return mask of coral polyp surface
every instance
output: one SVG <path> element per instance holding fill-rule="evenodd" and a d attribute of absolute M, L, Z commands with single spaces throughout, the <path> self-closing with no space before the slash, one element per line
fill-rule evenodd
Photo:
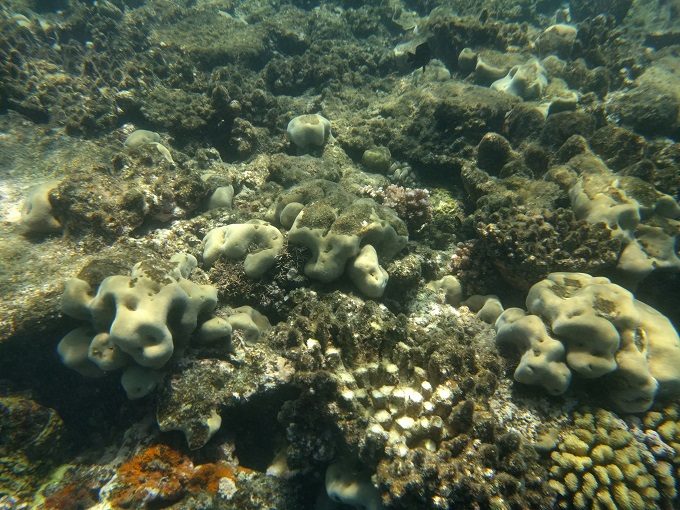
<path fill-rule="evenodd" d="M 631 510 L 659 508 L 663 498 L 657 486 L 656 463 L 643 443 L 639 442 L 628 429 L 625 422 L 610 412 L 601 409 L 575 413 L 573 427 L 561 434 L 557 450 L 550 455 L 553 465 L 550 469 L 550 486 L 557 492 L 559 508 L 569 508 L 626 509 Z"/>

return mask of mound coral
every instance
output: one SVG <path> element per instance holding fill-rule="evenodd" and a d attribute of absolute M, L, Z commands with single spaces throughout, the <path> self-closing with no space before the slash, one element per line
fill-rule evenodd
<path fill-rule="evenodd" d="M 217 301 L 216 289 L 208 285 L 198 285 L 181 276 L 176 280 L 166 276 L 161 283 L 153 278 L 138 263 L 129 276 L 115 275 L 105 278 L 93 296 L 90 283 L 75 277 L 67 282 L 62 299 L 62 311 L 71 317 L 90 322 L 90 325 L 77 328 L 65 336 L 58 345 L 58 351 L 64 363 L 69 367 L 86 376 L 99 376 L 111 371 L 124 369 L 121 381 L 129 398 L 139 398 L 148 394 L 156 385 L 160 376 L 159 370 L 169 361 L 176 349 L 185 345 L 191 334 L 196 328 L 199 316 L 209 313 L 215 308 Z M 191 263 L 188 267 L 195 267 L 197 261 L 191 256 Z"/>
<path fill-rule="evenodd" d="M 406 225 L 391 209 L 381 206 L 371 199 L 361 199 L 345 191 L 337 183 L 321 180 L 314 180 L 293 188 L 284 194 L 276 207 L 275 216 L 284 227 L 289 227 L 288 240 L 290 244 L 305 246 L 311 253 L 311 257 L 303 269 L 308 277 L 326 283 L 336 280 L 342 276 L 348 263 L 354 268 L 350 276 L 363 292 L 371 297 L 381 297 L 386 283 L 386 275 L 378 261 L 389 260 L 405 247 L 408 237 Z M 369 244 L 376 252 L 375 258 L 372 253 L 363 252 L 363 260 L 356 264 L 358 257 Z M 365 263 L 368 258 L 371 263 Z"/>
<path fill-rule="evenodd" d="M 257 220 L 251 220 L 242 224 L 233 224 L 213 229 L 203 239 L 204 249 L 203 257 L 206 265 L 210 266 L 221 256 L 232 259 L 245 257 L 244 266 L 246 275 L 251 278 L 259 278 L 272 267 L 283 246 L 283 236 L 277 228 L 263 221 Z"/>
<path fill-rule="evenodd" d="M 602 382 L 609 397 L 619 409 L 628 412 L 640 412 L 649 409 L 658 393 L 661 397 L 671 397 L 680 395 L 680 339 L 671 322 L 656 310 L 634 298 L 630 292 L 602 277 L 595 277 L 582 273 L 553 273 L 530 289 L 526 301 L 529 314 L 518 308 L 507 309 L 496 321 L 496 342 L 499 347 L 515 347 L 522 356 L 515 373 L 515 379 L 523 383 L 541 385 L 554 395 L 564 393 L 569 385 L 572 374 L 591 379 L 605 377 Z"/>
<path fill-rule="evenodd" d="M 580 174 L 579 180 L 568 191 L 576 217 L 592 223 L 605 223 L 612 231 L 612 235 L 622 240 L 624 247 L 618 262 L 618 269 L 634 283 L 639 282 L 655 269 L 680 271 L 680 257 L 678 257 L 676 245 L 680 236 L 680 206 L 672 196 L 659 192 L 652 184 L 633 176 L 622 176 L 612 173 L 601 160 L 591 154 L 585 154 L 571 159 L 569 165 L 575 168 Z"/>

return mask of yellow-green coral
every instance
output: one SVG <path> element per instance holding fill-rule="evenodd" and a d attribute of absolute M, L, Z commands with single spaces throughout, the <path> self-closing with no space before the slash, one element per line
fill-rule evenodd
<path fill-rule="evenodd" d="M 642 419 L 643 426 L 649 430 L 656 431 L 663 442 L 674 450 L 674 455 L 669 459 L 657 462 L 655 473 L 657 481 L 657 487 L 664 498 L 673 499 L 677 497 L 676 479 L 680 476 L 680 405 L 673 403 L 661 409 L 652 410 L 646 413 Z"/>
<path fill-rule="evenodd" d="M 550 470 L 550 485 L 558 495 L 560 508 L 630 510 L 641 510 L 657 508 L 656 502 L 662 497 L 657 488 L 658 473 L 652 474 L 644 463 L 644 447 L 615 415 L 602 409 L 593 412 L 575 413 L 574 428 L 562 434 L 557 450 L 551 453 L 553 465 Z"/>

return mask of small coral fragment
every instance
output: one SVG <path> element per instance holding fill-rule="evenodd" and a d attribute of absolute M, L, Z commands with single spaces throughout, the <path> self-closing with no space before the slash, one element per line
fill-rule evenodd
<path fill-rule="evenodd" d="M 35 187 L 31 190 L 24 203 L 21 213 L 21 224 L 25 227 L 28 232 L 44 234 L 59 232 L 62 226 L 58 219 L 54 217 L 52 207 L 49 197 L 49 193 L 58 186 L 60 180 L 51 180 Z"/>

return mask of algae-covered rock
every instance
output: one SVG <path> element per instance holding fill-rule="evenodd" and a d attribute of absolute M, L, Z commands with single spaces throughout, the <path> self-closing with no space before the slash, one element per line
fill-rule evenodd
<path fill-rule="evenodd" d="M 635 80 L 635 86 L 630 89 L 613 94 L 608 106 L 608 111 L 615 115 L 624 124 L 630 126 L 639 133 L 647 136 L 664 135 L 677 138 L 680 127 L 680 100 L 678 71 L 680 67 L 676 59 L 670 58 L 662 58 L 650 67 Z"/>
<path fill-rule="evenodd" d="M 208 97 L 204 94 L 187 92 L 181 89 L 172 89 L 161 86 L 156 86 L 143 96 L 141 110 L 145 119 L 153 125 L 168 131 L 186 135 L 190 133 L 194 135 L 198 132 L 205 130 L 215 112 Z"/>
<path fill-rule="evenodd" d="M 465 200 L 475 204 L 478 214 L 487 214 L 495 212 L 505 207 L 516 207 L 523 206 L 530 209 L 554 209 L 556 202 L 565 195 L 555 183 L 544 180 L 535 180 L 524 174 L 513 175 L 500 179 L 492 178 L 488 173 L 481 170 L 473 164 L 465 163 L 460 171 L 463 185 L 467 193 Z"/>
<path fill-rule="evenodd" d="M 369 171 L 381 173 L 387 173 L 391 164 L 391 155 L 389 149 L 385 147 L 377 147 L 365 150 L 362 156 L 362 163 Z"/>
<path fill-rule="evenodd" d="M 572 210 L 563 208 L 550 209 L 534 209 L 521 207 L 503 208 L 489 215 L 477 214 L 476 232 L 480 240 L 478 248 L 498 270 L 501 277 L 515 288 L 527 290 L 532 285 L 554 271 L 572 271 L 596 273 L 615 268 L 622 248 L 622 243 L 603 223 L 592 223 L 576 217 Z"/>
<path fill-rule="evenodd" d="M 643 136 L 638 135 L 627 129 L 620 127 L 611 125 L 607 125 L 595 131 L 590 139 L 590 146 L 595 153 L 602 158 L 606 165 L 614 171 L 618 171 L 631 166 L 643 160 L 647 149 L 647 144 Z"/>
<path fill-rule="evenodd" d="M 497 175 L 501 169 L 513 156 L 513 152 L 512 147 L 508 141 L 501 134 L 491 132 L 484 135 L 477 146 L 477 164 L 479 168 L 486 171 L 492 175 Z"/>
<path fill-rule="evenodd" d="M 0 413 L 2 426 L 0 436 L 0 497 L 8 495 L 20 501 L 29 500 L 34 494 L 50 471 L 60 462 L 65 452 L 64 423 L 55 410 L 41 405 L 24 395 L 3 394 L 0 398 Z"/>
<path fill-rule="evenodd" d="M 565 24 L 556 24 L 550 26 L 543 31 L 536 40 L 534 44 L 540 56 L 544 56 L 550 54 L 554 54 L 567 59 L 570 55 L 577 36 L 577 28 L 573 26 Z"/>
<path fill-rule="evenodd" d="M 152 141 L 154 135 L 144 135 L 133 143 L 136 148 L 111 156 L 108 163 L 101 163 L 95 158 L 82 155 L 72 161 L 68 174 L 51 193 L 54 214 L 61 222 L 66 235 L 75 238 L 89 238 L 109 242 L 128 235 L 145 223 L 162 222 L 189 216 L 203 207 L 211 191 L 209 184 L 202 180 L 198 170 L 175 164 L 168 149 L 158 142 Z M 106 155 L 109 148 L 101 149 L 101 155 Z"/>
<path fill-rule="evenodd" d="M 562 146 L 571 136 L 578 135 L 587 138 L 593 134 L 595 127 L 595 120 L 592 116 L 585 112 L 575 111 L 565 111 L 552 114 L 547 117 L 540 136 L 541 142 L 545 145 L 555 148 Z"/>
<path fill-rule="evenodd" d="M 294 347 L 288 349 L 300 367 L 324 366 L 330 376 L 316 379 L 314 392 L 302 395 L 284 406 L 278 418 L 285 424 L 289 441 L 288 456 L 290 466 L 341 461 L 350 453 L 350 460 L 358 457 L 365 472 L 370 472 L 385 505 L 425 505 L 433 498 L 448 506 L 462 500 L 483 506 L 494 500 L 522 503 L 530 509 L 552 504 L 549 492 L 541 493 L 540 468 L 536 454 L 515 434 L 513 439 L 487 410 L 486 404 L 496 391 L 500 366 L 495 365 L 498 355 L 484 347 L 484 325 L 463 309 L 458 316 L 470 329 L 457 331 L 446 310 L 454 310 L 445 304 L 438 319 L 424 321 L 416 314 L 403 322 L 382 306 L 338 293 L 320 298 L 306 292 L 295 297 L 301 301 L 286 323 L 277 325 L 270 339 L 274 344 L 289 345 L 294 334 Z M 495 476 L 486 479 L 481 474 L 490 468 L 495 470 Z M 348 477 L 347 481 L 358 488 L 359 478 Z M 522 480 L 532 479 L 538 484 L 523 485 Z M 338 427 L 328 431 L 329 422 L 338 423 Z"/>
<path fill-rule="evenodd" d="M 620 23 L 628 12 L 632 5 L 632 0 L 617 0 L 613 1 L 605 0 L 596 0 L 592 1 L 584 0 L 570 0 L 569 5 L 570 12 L 576 21 L 581 21 L 587 18 L 593 18 L 601 14 L 611 15 Z"/>
<path fill-rule="evenodd" d="M 284 390 L 294 373 L 293 367 L 263 344 L 256 344 L 245 349 L 243 363 L 237 366 L 227 361 L 215 359 L 195 359 L 187 360 L 180 369 L 173 373 L 159 391 L 159 399 L 156 414 L 160 429 L 164 431 L 174 430 L 182 432 L 190 449 L 202 448 L 220 428 L 224 417 L 233 423 L 229 415 L 236 416 L 239 411 L 265 393 L 272 395 Z"/>
<path fill-rule="evenodd" d="M 409 86 L 397 96 L 378 97 L 375 101 L 375 107 L 380 113 L 380 118 L 363 111 L 352 113 L 348 121 L 350 127 L 344 130 L 337 126 L 336 138 L 349 154 L 356 153 L 360 158 L 364 151 L 375 146 L 386 146 L 395 160 L 407 162 L 411 167 L 426 170 L 425 175 L 450 180 L 460 169 L 459 149 L 467 144 L 476 145 L 484 134 L 490 131 L 502 133 L 506 115 L 520 99 L 513 95 L 455 80 L 427 84 L 427 88 Z M 399 184 L 413 187 L 413 183 L 401 182 Z"/>
<path fill-rule="evenodd" d="M 215 6 L 200 5 L 191 9 L 173 23 L 169 23 L 155 29 L 151 34 L 151 40 L 171 48 L 182 48 L 197 66 L 209 69 L 215 66 L 238 61 L 252 65 L 255 64 L 263 58 L 267 50 L 267 43 L 264 30 L 259 24 L 251 25 L 220 10 Z"/>

